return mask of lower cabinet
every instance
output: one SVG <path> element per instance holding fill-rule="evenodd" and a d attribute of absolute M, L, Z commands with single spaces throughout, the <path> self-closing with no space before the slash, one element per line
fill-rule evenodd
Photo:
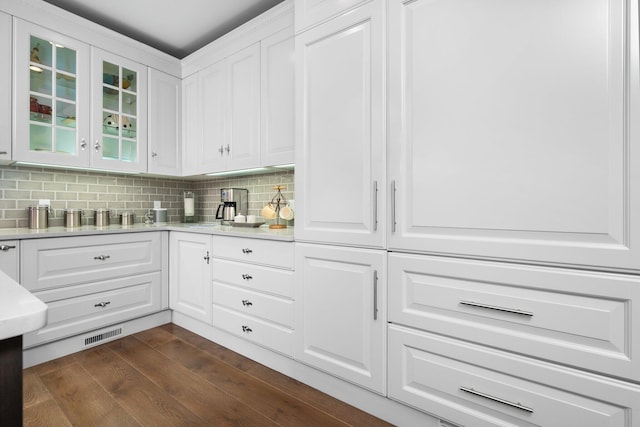
<path fill-rule="evenodd" d="M 286 242 L 222 236 L 215 236 L 213 251 L 213 326 L 290 357 L 293 355 L 295 322 L 294 309 L 294 291 L 295 287 L 294 274 L 293 242 Z"/>
<path fill-rule="evenodd" d="M 17 282 L 19 282 L 19 242 L 15 240 L 8 241 L 0 241 L 0 271 L 2 271 Z"/>
<path fill-rule="evenodd" d="M 210 325 L 212 320 L 212 293 L 211 289 L 212 271 L 211 261 L 212 235 L 180 232 L 170 232 L 170 282 L 169 303 L 171 309 Z"/>
<path fill-rule="evenodd" d="M 478 427 L 491 426 L 567 426 L 596 427 L 607 426 L 632 427 L 640 414 L 640 388 L 618 381 L 443 336 L 396 325 L 389 325 L 389 397 L 410 405 L 456 424 Z"/>
<path fill-rule="evenodd" d="M 640 398 L 638 344 L 634 338 L 640 325 L 637 308 L 640 297 L 640 280 L 639 276 L 423 255 L 389 253 L 388 397 L 459 425 L 488 426 L 635 426 L 640 415 Z"/>
<path fill-rule="evenodd" d="M 167 233 L 162 231 L 133 233 L 34 239 L 28 239 L 21 242 L 21 269 L 22 285 L 48 305 L 47 324 L 39 330 L 24 335 L 24 347 L 29 348 L 162 311 L 167 308 L 167 285 L 163 265 L 166 261 Z"/>
<path fill-rule="evenodd" d="M 296 323 L 298 331 L 294 355 L 302 362 L 381 394 L 386 393 L 386 252 L 374 250 L 296 243 Z"/>

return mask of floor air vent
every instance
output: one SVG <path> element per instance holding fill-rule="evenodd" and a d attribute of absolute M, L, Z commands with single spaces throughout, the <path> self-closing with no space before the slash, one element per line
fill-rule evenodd
<path fill-rule="evenodd" d="M 122 335 L 122 327 L 117 328 L 106 331 L 101 332 L 92 336 L 84 338 L 84 342 L 83 347 L 86 347 L 98 344 L 111 339 L 118 336 Z"/>

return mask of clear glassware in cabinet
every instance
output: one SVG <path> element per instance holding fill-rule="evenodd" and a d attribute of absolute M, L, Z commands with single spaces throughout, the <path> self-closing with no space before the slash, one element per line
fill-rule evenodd
<path fill-rule="evenodd" d="M 85 148 L 89 139 L 90 83 L 90 50 L 89 46 L 74 39 L 39 26 L 16 18 L 14 22 L 15 37 L 14 54 L 14 109 L 16 128 L 16 137 L 13 142 L 14 160 L 71 166 L 89 166 L 89 150 Z"/>
<path fill-rule="evenodd" d="M 102 158 L 136 163 L 138 150 L 137 141 L 138 93 L 137 89 L 138 79 L 138 72 L 107 61 L 103 61 L 102 66 L 102 116 L 103 120 L 102 137 L 103 145 Z"/>

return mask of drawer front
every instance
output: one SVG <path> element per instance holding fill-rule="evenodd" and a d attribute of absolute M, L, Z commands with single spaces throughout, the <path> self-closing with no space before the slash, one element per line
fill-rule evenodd
<path fill-rule="evenodd" d="M 260 345 L 276 351 L 288 356 L 292 358 L 293 352 L 293 330 L 270 323 L 214 304 L 213 307 L 213 325 L 232 334 L 239 336 Z"/>
<path fill-rule="evenodd" d="M 23 242 L 21 265 L 22 285 L 31 291 L 35 291 L 81 283 L 123 277 L 161 270 L 162 264 L 162 240 L 160 231 L 149 233 L 137 233 L 27 240 Z"/>
<path fill-rule="evenodd" d="M 290 270 L 277 269 L 245 263 L 217 259 L 213 259 L 212 264 L 214 280 L 231 285 L 238 286 L 261 292 L 289 298 L 294 298 L 294 272 Z"/>
<path fill-rule="evenodd" d="M 593 272 L 412 255 L 389 254 L 389 318 L 391 322 L 410 326 L 582 368 L 625 378 L 640 380 L 640 340 L 631 340 L 640 330 L 640 277 Z"/>
<path fill-rule="evenodd" d="M 128 278 L 115 279 L 110 281 L 92 284 L 88 289 L 79 285 L 79 292 L 100 286 L 104 291 L 67 298 L 59 299 L 55 292 L 34 293 L 48 304 L 47 325 L 40 330 L 24 335 L 24 346 L 28 347 L 106 326 L 113 323 L 134 318 L 161 310 L 162 300 L 161 273 L 157 272 Z"/>
<path fill-rule="evenodd" d="M 246 289 L 227 285 L 214 280 L 213 285 L 213 300 L 215 304 L 234 310 L 241 313 L 259 318 L 286 328 L 293 328 L 294 322 L 294 304 L 292 299 L 286 299 L 253 291 Z"/>
<path fill-rule="evenodd" d="M 389 325 L 389 397 L 453 422 L 474 427 L 515 425 L 520 426 L 532 426 L 630 427 L 640 414 L 640 387 L 552 365 L 440 336 L 393 325 Z"/>
<path fill-rule="evenodd" d="M 228 259 L 236 261 L 265 265 L 288 269 L 293 269 L 294 261 L 294 246 L 293 242 L 288 242 L 269 240 L 222 236 L 213 236 L 212 256 L 218 258 Z"/>

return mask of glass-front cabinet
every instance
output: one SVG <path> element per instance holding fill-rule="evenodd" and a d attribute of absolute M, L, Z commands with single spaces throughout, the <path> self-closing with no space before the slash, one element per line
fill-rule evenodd
<path fill-rule="evenodd" d="M 88 143 L 90 136 L 89 116 L 90 106 L 90 49 L 89 45 L 22 20 L 14 19 L 14 76 L 15 82 L 14 105 L 15 121 L 14 160 L 66 166 L 88 166 L 90 159 Z"/>
<path fill-rule="evenodd" d="M 97 48 L 92 48 L 92 71 L 93 75 L 92 86 L 93 111 L 92 116 L 92 166 L 105 169 L 138 172 L 146 172 L 147 164 L 147 67 Z"/>

